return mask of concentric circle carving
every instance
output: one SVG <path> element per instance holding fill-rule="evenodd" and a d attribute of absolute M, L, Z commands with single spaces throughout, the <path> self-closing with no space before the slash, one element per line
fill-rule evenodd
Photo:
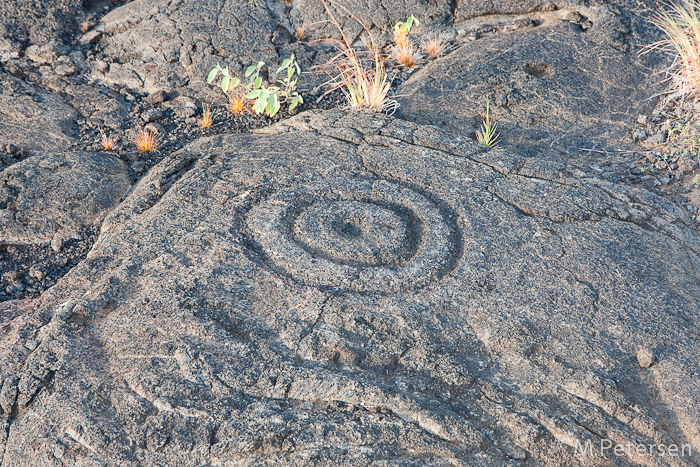
<path fill-rule="evenodd" d="M 430 197 L 416 189 L 396 182 L 383 179 L 354 179 L 344 178 L 317 183 L 273 195 L 251 209 L 246 221 L 255 241 L 275 270 L 284 272 L 305 285 L 362 292 L 389 292 L 422 287 L 441 278 L 460 252 L 460 238 L 452 214 Z"/>

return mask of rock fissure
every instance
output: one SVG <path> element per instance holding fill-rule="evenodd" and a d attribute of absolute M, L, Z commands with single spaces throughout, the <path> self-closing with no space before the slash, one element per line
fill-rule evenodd
<path fill-rule="evenodd" d="M 303 340 L 314 332 L 314 330 L 323 317 L 323 314 L 325 310 L 326 306 L 329 301 L 333 296 L 331 295 L 327 295 L 322 302 L 319 307 L 319 311 L 317 316 L 313 323 L 306 329 L 301 334 L 296 346 L 298 350 L 300 344 Z"/>

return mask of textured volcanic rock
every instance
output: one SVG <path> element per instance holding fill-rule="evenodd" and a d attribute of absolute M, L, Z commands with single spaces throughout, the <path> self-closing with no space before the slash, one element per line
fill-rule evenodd
<path fill-rule="evenodd" d="M 48 244 L 55 240 L 58 249 L 60 243 L 87 228 L 99 226 L 107 213 L 119 203 L 130 184 L 124 163 L 114 156 L 96 153 L 65 153 L 56 155 L 34 156 L 13 165 L 0 173 L 0 244 L 7 245 Z"/>
<path fill-rule="evenodd" d="M 639 41 L 649 43 L 651 35 L 639 38 L 643 28 L 627 16 L 608 9 L 589 9 L 585 16 L 573 11 L 561 10 L 541 15 L 538 26 L 507 33 L 492 34 L 465 44 L 445 57 L 432 62 L 416 73 L 397 90 L 401 105 L 398 115 L 416 122 L 434 124 L 473 135 L 481 123 L 487 100 L 490 104 L 492 121 L 497 122 L 502 136 L 501 145 L 525 155 L 566 159 L 590 155 L 579 149 L 629 149 L 631 125 L 635 123 L 637 115 L 651 113 L 655 100 L 649 98 L 661 79 L 658 73 L 662 66 L 657 55 L 637 56 Z M 494 19 L 488 24 L 498 24 Z"/>
<path fill-rule="evenodd" d="M 105 54 L 113 61 L 107 70 L 94 69 L 93 78 L 143 92 L 174 91 L 205 96 L 209 88 L 204 82 L 207 73 L 217 63 L 230 66 L 233 73 L 241 76 L 244 68 L 261 60 L 269 64 L 277 63 L 294 52 L 305 70 L 324 62 L 329 56 L 296 40 L 296 31 L 303 27 L 305 35 L 313 39 L 336 37 L 338 33 L 318 0 L 301 0 L 290 7 L 284 1 L 264 2 L 256 0 L 218 0 L 203 2 L 196 0 L 135 0 L 107 14 L 83 41 L 99 40 Z M 445 27 L 452 24 L 455 16 L 454 2 L 413 0 L 394 1 L 374 0 L 369 2 L 347 1 L 342 3 L 370 28 L 381 47 L 390 38 L 393 25 L 414 13 L 422 24 L 414 30 L 419 32 L 430 26 Z M 553 3 L 536 0 L 526 0 L 516 6 L 496 4 L 491 10 L 504 14 L 553 9 Z M 351 40 L 359 40 L 362 26 L 345 12 L 329 4 Z M 476 5 L 482 2 L 467 2 L 458 8 L 462 17 L 467 17 L 466 11 L 482 11 Z M 312 76 L 301 76 L 299 86 L 304 87 L 320 83 Z"/>
<path fill-rule="evenodd" d="M 254 0 L 239 0 L 233 1 L 219 0 L 203 2 L 194 0 L 177 1 L 167 0 L 135 0 L 113 11 L 104 17 L 94 30 L 105 35 L 102 40 L 105 53 L 114 61 L 103 76 L 98 70 L 94 76 L 136 90 L 141 90 L 150 93 L 157 91 L 171 91 L 194 85 L 206 90 L 204 80 L 207 73 L 217 62 L 231 66 L 233 71 L 240 72 L 241 68 L 261 60 L 268 62 L 277 59 L 277 54 L 270 40 L 277 27 L 277 19 L 282 13 L 262 2 Z"/>
<path fill-rule="evenodd" d="M 59 96 L 45 91 L 36 86 L 4 73 L 0 72 L 0 147 L 9 144 L 35 151 L 59 151 L 69 149 L 74 140 L 76 130 L 75 121 L 77 114 L 73 108 L 65 103 Z"/>
<path fill-rule="evenodd" d="M 100 238 L 86 259 L 43 296 L 36 312 L 15 318 L 0 329 L 0 377 L 1 465 L 492 465 L 692 465 L 699 458 L 577 457 L 573 446 L 604 437 L 622 443 L 682 443 L 700 449 L 698 358 L 700 239 L 684 212 L 672 203 L 639 189 L 572 177 L 557 164 L 519 157 L 503 150 L 486 151 L 465 138 L 387 117 L 333 112 L 305 113 L 258 134 L 221 136 L 198 140 L 156 166 L 102 225 Z"/>
<path fill-rule="evenodd" d="M 421 26 L 414 29 L 416 31 L 433 24 L 445 26 L 454 20 L 454 4 L 443 0 L 430 2 L 411 0 L 388 1 L 384 0 L 351 0 L 338 2 L 350 11 L 368 27 L 377 41 L 377 45 L 381 46 L 391 39 L 391 32 L 396 22 L 405 21 L 412 13 L 419 19 Z M 322 5 L 318 0 L 299 0 L 296 6 L 291 12 L 292 23 L 296 26 L 307 25 L 310 31 L 313 31 L 314 38 L 327 38 L 331 37 L 340 38 L 337 28 L 328 22 L 329 18 Z M 363 27 L 354 19 L 349 17 L 345 11 L 330 2 L 326 1 L 327 6 L 339 22 L 349 39 L 359 38 Z"/>
<path fill-rule="evenodd" d="M 457 20 L 467 19 L 478 16 L 498 14 L 516 14 L 529 13 L 537 11 L 549 11 L 557 9 L 557 5 L 552 0 L 493 0 L 487 1 L 471 0 L 462 0 L 456 2 L 455 13 Z M 573 3 L 574 2 L 558 2 L 560 5 Z"/>
<path fill-rule="evenodd" d="M 5 0 L 0 3 L 0 60 L 18 57 L 22 48 L 28 42 L 39 45 L 44 45 L 50 42 L 66 42 L 70 35 L 77 29 L 77 25 L 84 14 L 84 7 L 96 1 L 86 0 Z"/>

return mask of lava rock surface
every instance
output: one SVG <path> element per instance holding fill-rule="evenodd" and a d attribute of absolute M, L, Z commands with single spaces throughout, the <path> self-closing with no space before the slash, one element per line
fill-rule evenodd
<path fill-rule="evenodd" d="M 100 237 L 88 257 L 41 297 L 34 313 L 17 317 L 4 328 L 1 342 L 3 422 L 8 425 L 3 464 L 34 466 L 37 458 L 74 465 L 89 462 L 125 465 L 297 464 L 318 465 L 511 465 L 632 465 L 635 459 L 580 459 L 574 445 L 606 435 L 618 443 L 698 443 L 698 331 L 700 239 L 690 219 L 674 204 L 644 190 L 591 179 L 574 178 L 553 164 L 520 157 L 503 150 L 487 150 L 463 137 L 388 117 L 330 111 L 304 113 L 254 134 L 206 137 L 187 146 L 153 168 L 103 223 Z M 348 262 L 347 252 L 354 248 L 363 254 Z M 690 465 L 698 459 L 684 458 L 673 465 Z"/>

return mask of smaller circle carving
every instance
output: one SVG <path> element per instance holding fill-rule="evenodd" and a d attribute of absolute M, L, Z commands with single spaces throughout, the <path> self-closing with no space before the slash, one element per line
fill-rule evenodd
<path fill-rule="evenodd" d="M 294 236 L 304 249 L 315 254 L 324 254 L 339 262 L 361 266 L 376 266 L 394 264 L 408 254 L 407 247 L 411 242 L 409 237 L 411 233 L 411 219 L 396 210 L 369 202 L 351 201 L 322 201 L 307 208 L 296 220 L 294 227 Z"/>

